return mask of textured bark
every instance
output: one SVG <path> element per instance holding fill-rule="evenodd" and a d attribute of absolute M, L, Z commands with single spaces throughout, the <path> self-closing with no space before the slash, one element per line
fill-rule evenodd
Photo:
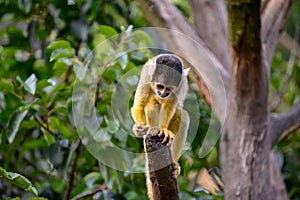
<path fill-rule="evenodd" d="M 268 80 L 266 71 L 261 62 L 262 58 L 261 54 L 260 37 L 260 1 L 244 1 L 228 0 L 229 22 L 229 37 L 234 51 L 233 58 L 233 74 L 229 106 L 230 111 L 227 116 L 224 132 L 221 137 L 221 162 L 225 186 L 224 190 L 225 198 L 229 200 L 240 199 L 275 199 L 270 188 L 270 175 L 269 171 L 270 165 L 268 158 L 272 149 L 268 137 Z"/>
<path fill-rule="evenodd" d="M 191 0 L 192 7 L 194 15 L 196 28 L 200 36 L 203 40 L 207 46 L 221 63 L 228 72 L 231 72 L 231 67 L 232 63 L 230 54 L 228 54 L 230 48 L 228 39 L 227 16 L 226 6 L 224 0 Z"/>
<path fill-rule="evenodd" d="M 287 18 L 287 16 L 293 4 L 294 0 L 268 0 L 266 3 L 261 16 L 262 24 L 261 36 L 262 40 L 261 40 L 263 51 L 263 55 L 264 65 L 267 69 L 269 71 L 274 52 L 277 45 L 279 36 L 281 33 L 284 24 Z"/>
<path fill-rule="evenodd" d="M 298 101 L 294 106 L 290 108 L 290 110 L 284 113 L 280 114 L 272 114 L 270 118 L 271 136 L 271 141 L 272 145 L 275 145 L 280 138 L 281 137 L 286 135 L 300 128 L 300 100 L 298 100 Z"/>
<path fill-rule="evenodd" d="M 270 163 L 272 163 L 271 166 L 270 170 L 271 178 L 271 183 L 275 193 L 274 196 L 276 196 L 276 199 L 281 200 L 287 200 L 289 199 L 287 194 L 285 185 L 282 180 L 281 175 L 280 167 L 279 166 L 276 159 L 274 152 L 272 152 L 270 156 Z"/>
<path fill-rule="evenodd" d="M 148 195 L 151 200 L 159 200 L 166 199 L 175 200 L 179 200 L 179 192 L 177 183 L 176 179 L 172 177 L 172 173 L 174 170 L 174 165 L 172 160 L 172 156 L 171 152 L 170 147 L 166 147 L 162 142 L 163 138 L 157 136 L 159 132 L 159 128 L 152 128 L 147 135 L 144 142 L 146 153 L 147 165 L 146 163 L 147 175 L 147 183 Z"/>

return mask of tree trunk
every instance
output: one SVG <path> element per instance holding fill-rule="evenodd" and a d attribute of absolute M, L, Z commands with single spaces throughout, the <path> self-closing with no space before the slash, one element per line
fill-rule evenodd
<path fill-rule="evenodd" d="M 238 199 L 251 199 L 255 200 L 264 199 L 273 199 L 270 186 L 269 157 L 272 148 L 268 135 L 268 77 L 265 69 L 262 64 L 261 46 L 260 37 L 260 0 L 250 1 L 232 0 L 228 1 L 229 25 L 229 36 L 233 50 L 233 61 L 232 84 L 229 98 L 228 113 L 224 131 L 221 137 L 221 162 L 225 186 L 225 199 L 231 200 Z"/>

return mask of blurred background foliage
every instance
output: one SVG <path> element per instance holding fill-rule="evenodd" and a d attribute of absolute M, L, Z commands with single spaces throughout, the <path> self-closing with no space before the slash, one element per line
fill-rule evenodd
<path fill-rule="evenodd" d="M 96 45 L 116 34 L 130 32 L 135 28 L 146 27 L 147 23 L 135 2 L 130 0 L 51 0 L 47 1 L 37 0 L 0 0 L 0 161 L 0 199 L 141 199 L 147 199 L 144 174 L 140 173 L 132 174 L 114 170 L 97 161 L 80 141 L 72 116 L 72 95 L 75 79 L 81 79 L 84 73 L 86 58 Z M 134 52 L 123 52 L 122 56 L 109 52 L 116 60 L 104 73 L 98 85 L 95 99 L 96 113 L 102 128 L 112 135 L 111 141 L 115 144 L 135 152 L 143 152 L 142 140 L 133 138 L 129 130 L 110 120 L 110 109 L 114 86 L 123 74 L 147 61 L 155 52 L 141 49 Z M 219 175 L 218 149 L 217 145 L 205 158 L 199 158 L 199 152 L 203 138 L 210 124 L 211 111 L 199 95 L 200 116 L 197 135 L 180 160 L 182 173 L 178 180 L 182 199 L 221 199 L 223 195 L 212 195 L 197 184 L 197 174 L 204 166 Z M 292 105 L 299 97 L 300 81 L 300 68 L 299 59 L 292 50 L 279 45 L 274 57 L 270 78 L 271 87 L 270 98 L 271 109 L 275 112 L 282 112 Z M 300 164 L 300 136 L 298 131 L 279 143 L 276 149 L 276 154 L 280 162 L 291 200 L 300 195 L 300 172 L 297 168 Z M 285 30 L 295 41 L 299 41 L 300 15 L 300 4 L 298 0 L 289 17 Z M 176 0 L 172 1 L 192 23 L 193 19 L 188 1 Z M 93 59 L 101 61 L 101 55 L 97 55 L 97 48 Z M 186 106 L 193 109 L 188 95 Z M 125 135 L 121 137 L 116 132 L 120 132 Z"/>

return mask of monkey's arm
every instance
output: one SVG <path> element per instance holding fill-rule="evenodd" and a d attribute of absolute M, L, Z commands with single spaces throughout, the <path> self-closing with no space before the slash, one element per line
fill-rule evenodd
<path fill-rule="evenodd" d="M 144 85 L 137 88 L 134 100 L 134 103 L 131 109 L 131 114 L 133 119 L 135 123 L 133 127 L 133 131 L 134 133 L 137 137 L 141 137 L 147 133 L 149 127 L 148 126 L 145 113 L 145 107 L 148 101 L 149 97 L 149 90 L 147 86 L 145 85 Z"/>
<path fill-rule="evenodd" d="M 131 109 L 131 113 L 132 117 L 134 120 L 136 124 L 142 124 L 146 125 L 146 119 L 144 109 L 145 106 L 142 104 L 138 104 L 134 105 Z"/>
<path fill-rule="evenodd" d="M 145 113 L 145 107 L 148 102 L 148 101 L 150 94 L 150 88 L 149 84 L 145 84 L 139 83 L 139 85 L 137 89 L 135 94 L 134 101 L 133 105 L 131 109 L 131 113 L 132 117 L 136 124 L 142 124 L 146 125 L 147 123 Z"/>

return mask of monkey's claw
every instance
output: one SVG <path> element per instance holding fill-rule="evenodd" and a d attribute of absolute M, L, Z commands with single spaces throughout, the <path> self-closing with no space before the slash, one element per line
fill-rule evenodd
<path fill-rule="evenodd" d="M 176 179 L 180 173 L 181 169 L 181 168 L 178 162 L 174 162 L 174 171 L 172 173 L 172 177 Z"/>
<path fill-rule="evenodd" d="M 150 128 L 146 125 L 142 124 L 134 124 L 133 129 L 134 134 L 138 137 L 143 137 L 145 134 L 146 136 L 146 134 L 149 129 Z"/>
<path fill-rule="evenodd" d="M 164 135 L 164 138 L 162 142 L 163 144 L 167 142 L 167 146 L 171 145 L 172 142 L 175 136 L 173 132 L 167 129 L 163 129 L 159 132 L 158 136 L 161 137 Z"/>

